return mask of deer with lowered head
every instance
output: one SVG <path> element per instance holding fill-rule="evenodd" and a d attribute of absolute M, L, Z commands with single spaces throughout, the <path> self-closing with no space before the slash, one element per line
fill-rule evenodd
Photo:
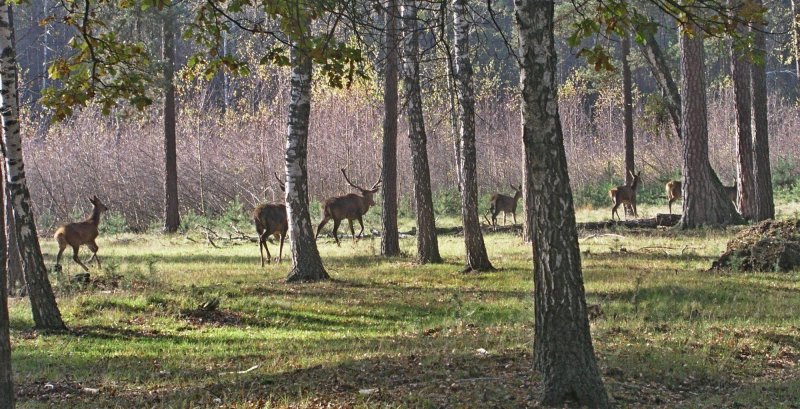
<path fill-rule="evenodd" d="M 612 211 L 612 220 L 614 220 L 615 213 L 619 220 L 622 220 L 617 211 L 618 207 L 623 204 L 630 205 L 633 212 L 634 217 L 638 217 L 636 202 L 636 192 L 640 179 L 641 171 L 637 172 L 629 172 L 633 179 L 632 183 L 629 185 L 618 186 L 609 190 L 609 194 L 614 204 Z"/>
<path fill-rule="evenodd" d="M 341 245 L 337 236 L 338 227 L 343 219 L 347 219 L 355 242 L 356 236 L 354 232 L 353 220 L 358 220 L 361 227 L 360 236 L 363 232 L 364 228 L 362 216 L 368 211 L 370 207 L 375 205 L 373 195 L 380 189 L 382 180 L 380 176 L 370 189 L 366 189 L 354 184 L 350 181 L 343 167 L 341 171 L 347 183 L 352 187 L 360 191 L 357 193 L 351 193 L 346 195 L 333 197 L 324 201 L 322 208 L 322 219 L 318 226 L 315 239 L 328 221 L 332 219 L 334 223 L 333 228 L 333 236 L 338 246 Z"/>
<path fill-rule="evenodd" d="M 508 213 L 512 213 L 513 220 L 515 225 L 517 224 L 516 219 L 516 210 L 518 201 L 522 195 L 522 186 L 517 187 L 510 185 L 515 192 L 514 196 L 512 197 L 498 193 L 491 196 L 489 212 L 492 214 L 492 225 L 496 227 L 497 217 L 502 210 L 504 216 L 503 220 L 503 224 L 506 225 L 506 218 Z"/>
<path fill-rule="evenodd" d="M 278 262 L 282 262 L 282 249 L 288 230 L 288 225 L 287 210 L 285 204 L 275 204 L 263 203 L 255 207 L 252 212 L 252 215 L 258 236 L 259 244 L 261 266 L 264 267 L 264 250 L 266 250 L 267 256 L 267 264 L 271 263 L 271 256 L 267 244 L 267 240 L 269 236 L 280 237 L 280 242 Z M 285 185 L 275 172 L 275 177 L 278 182 L 280 189 L 285 192 Z"/>
<path fill-rule="evenodd" d="M 102 266 L 99 257 L 97 256 L 98 246 L 95 241 L 99 234 L 98 228 L 102 213 L 109 209 L 95 196 L 88 200 L 93 206 L 93 210 L 91 216 L 84 221 L 71 223 L 59 227 L 55 232 L 54 237 L 59 246 L 59 250 L 56 260 L 56 268 L 60 270 L 60 260 L 64 251 L 68 245 L 72 247 L 73 251 L 73 260 L 85 270 L 89 271 L 88 267 L 79 259 L 79 250 L 80 246 L 85 244 L 93 254 L 89 261 L 96 260 L 98 268 Z"/>

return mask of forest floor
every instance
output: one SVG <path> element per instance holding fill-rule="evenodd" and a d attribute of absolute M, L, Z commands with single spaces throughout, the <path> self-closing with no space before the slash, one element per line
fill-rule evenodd
<path fill-rule="evenodd" d="M 185 236 L 119 235 L 98 239 L 104 269 L 92 271 L 90 285 L 71 283 L 68 277 L 81 271 L 71 260 L 65 261 L 63 274 L 51 276 L 70 332 L 49 334 L 33 332 L 28 300 L 11 298 L 13 357 L 19 407 L 136 407 L 308 408 L 353 407 L 508 408 L 537 407 L 541 379 L 532 370 L 533 317 L 531 248 L 511 233 L 493 233 L 486 236 L 488 252 L 498 271 L 462 275 L 462 238 L 453 235 L 439 238 L 445 264 L 419 267 L 407 257 L 382 259 L 378 239 L 345 240 L 339 248 L 328 238 L 320 239 L 320 249 L 332 280 L 315 284 L 284 284 L 289 262 L 261 268 L 256 243 L 217 240 L 213 248 L 198 233 L 191 242 Z M 579 233 L 588 303 L 601 305 L 603 315 L 592 320 L 594 345 L 609 394 L 618 407 L 800 407 L 800 273 L 712 273 L 706 271 L 738 229 L 690 231 L 621 229 Z M 219 298 L 219 308 L 209 313 L 198 309 L 198 305 Z M 42 244 L 49 264 L 54 258 L 54 244 L 48 239 Z M 402 251 L 414 254 L 414 238 L 401 239 Z M 579 221 L 594 220 L 594 211 L 581 211 Z"/>

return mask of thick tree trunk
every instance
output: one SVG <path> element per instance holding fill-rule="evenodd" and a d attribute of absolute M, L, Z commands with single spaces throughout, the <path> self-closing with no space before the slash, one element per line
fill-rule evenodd
<path fill-rule="evenodd" d="M 667 98 L 667 107 L 673 122 L 673 129 L 677 137 L 682 138 L 681 125 L 681 97 L 677 86 L 673 78 L 666 60 L 662 52 L 656 39 L 652 33 L 643 33 L 644 42 L 640 44 L 642 53 L 649 65 L 659 87 Z"/>
<path fill-rule="evenodd" d="M 535 366 L 542 375 L 544 387 L 543 405 L 561 407 L 569 400 L 577 400 L 579 405 L 594 408 L 602 408 L 610 406 L 593 350 L 586 306 L 572 194 L 570 186 L 557 101 L 556 65 L 557 61 L 554 44 L 553 2 L 533 0 L 515 0 L 517 25 L 520 35 L 523 140 L 526 146 L 525 167 L 530 169 L 531 177 L 526 182 L 534 204 L 529 210 L 532 214 L 535 293 L 535 325 L 534 346 Z"/>
<path fill-rule="evenodd" d="M 474 117 L 474 94 L 472 80 L 472 68 L 469 53 L 469 30 L 470 24 L 467 18 L 468 9 L 465 0 L 453 0 L 455 43 L 455 57 L 456 61 L 454 77 L 456 81 L 459 106 L 460 140 L 460 166 L 462 181 L 461 189 L 462 205 L 462 218 L 463 222 L 467 264 L 465 271 L 481 271 L 494 269 L 488 257 L 482 234 L 478 212 L 477 159 Z"/>
<path fill-rule="evenodd" d="M 767 92 L 765 59 L 766 53 L 765 35 L 763 31 L 767 28 L 762 25 L 755 25 L 752 29 L 754 53 L 760 62 L 751 65 L 753 125 L 754 135 L 753 141 L 754 153 L 754 178 L 756 203 L 756 214 L 753 220 L 760 221 L 775 218 L 774 201 L 771 177 L 767 113 Z M 756 5 L 762 5 L 762 0 L 755 0 Z"/>
<path fill-rule="evenodd" d="M 433 207 L 427 148 L 427 139 L 425 127 L 419 77 L 417 11 L 416 0 L 405 0 L 403 7 L 403 18 L 405 35 L 404 48 L 404 60 L 402 74 L 405 91 L 409 133 L 409 144 L 411 152 L 414 181 L 414 194 L 416 213 L 417 239 L 417 259 L 419 263 L 438 263 L 442 261 L 439 251 Z"/>
<path fill-rule="evenodd" d="M 307 172 L 307 149 L 311 96 L 312 74 L 312 60 L 294 45 L 291 49 L 292 70 L 291 79 L 291 90 L 285 160 L 286 183 L 285 196 L 289 226 L 289 234 L 292 246 L 292 255 L 293 267 L 287 278 L 287 282 L 308 282 L 328 279 L 329 277 L 324 267 L 315 241 L 309 213 L 309 206 Z"/>
<path fill-rule="evenodd" d="M 383 233 L 381 237 L 381 254 L 385 256 L 400 256 L 399 238 L 397 220 L 397 129 L 398 107 L 398 91 L 399 39 L 397 18 L 399 14 L 398 0 L 389 0 L 387 6 L 385 29 L 385 39 L 386 53 L 385 68 L 384 109 L 382 167 L 382 192 L 383 196 L 382 211 L 382 221 Z"/>
<path fill-rule="evenodd" d="M 633 124 L 632 75 L 628 59 L 630 52 L 630 36 L 626 34 L 621 40 L 622 58 L 623 89 L 624 111 L 624 138 L 625 160 L 625 170 L 626 184 L 630 186 L 633 182 L 632 172 L 635 172 L 634 130 Z"/>
<path fill-rule="evenodd" d="M 174 72 L 175 48 L 175 15 L 172 7 L 168 7 L 163 18 L 163 36 L 162 57 L 164 81 L 164 114 L 165 182 L 165 203 L 164 232 L 173 233 L 177 231 L 180 225 L 178 194 L 177 171 L 176 122 Z"/>
<path fill-rule="evenodd" d="M 19 250 L 16 238 L 13 208 L 11 203 L 9 190 L 6 186 L 5 179 L 3 179 L 2 184 L 4 192 L 4 211 L 5 233 L 7 241 L 7 267 L 8 285 L 7 290 L 9 296 L 21 294 L 25 294 L 25 284 Z"/>
<path fill-rule="evenodd" d="M 37 329 L 58 330 L 66 329 L 61 317 L 47 274 L 47 269 L 43 260 L 34 219 L 31 209 L 31 200 L 26 180 L 22 151 L 22 144 L 19 121 L 19 111 L 17 103 L 17 80 L 16 53 L 13 37 L 13 27 L 9 12 L 9 7 L 5 7 L 4 2 L 0 2 L 0 74 L 2 78 L 2 89 L 0 93 L 2 102 L 3 140 L 2 148 L 5 159 L 6 181 L 12 200 L 15 218 L 15 227 L 35 324 Z"/>
<path fill-rule="evenodd" d="M 753 161 L 753 153 L 751 123 L 750 69 L 748 60 L 743 51 L 735 50 L 735 43 L 731 40 L 731 73 L 733 81 L 733 86 L 736 114 L 736 125 L 737 181 L 738 190 L 737 195 L 737 207 L 741 215 L 746 219 L 751 220 L 755 217 L 756 209 Z"/>
<path fill-rule="evenodd" d="M 710 166 L 708 155 L 708 141 L 706 89 L 703 41 L 700 29 L 694 26 L 695 35 L 691 37 L 685 32 L 680 33 L 682 90 L 685 97 L 682 106 L 683 142 L 683 214 L 681 225 L 685 228 L 693 228 L 703 226 L 720 226 L 741 223 L 741 219 Z"/>
<path fill-rule="evenodd" d="M 7 276 L 6 263 L 8 250 L 6 237 L 5 218 L 0 218 L 0 409 L 10 409 L 14 407 L 14 392 L 12 378 L 10 333 L 10 328 L 8 306 L 8 289 L 6 288 Z M 0 198 L 3 202 L 3 208 L 6 202 L 6 196 L 4 195 Z M 0 167 L 0 174 L 4 173 Z"/>

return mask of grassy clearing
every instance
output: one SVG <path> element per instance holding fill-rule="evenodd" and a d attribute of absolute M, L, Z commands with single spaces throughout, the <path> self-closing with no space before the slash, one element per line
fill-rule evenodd
<path fill-rule="evenodd" d="M 289 263 L 259 268 L 257 245 L 222 242 L 219 249 L 177 237 L 118 235 L 99 240 L 104 271 L 93 271 L 96 288 L 77 288 L 65 278 L 79 271 L 73 262 L 64 262 L 64 276 L 54 278 L 62 311 L 71 330 L 68 334 L 34 334 L 27 300 L 11 299 L 13 357 L 21 407 L 330 407 L 521 407 L 536 405 L 539 378 L 531 370 L 532 330 L 532 281 L 530 248 L 512 234 L 488 234 L 488 251 L 498 271 L 474 275 L 460 275 L 462 244 L 460 237 L 441 237 L 444 265 L 418 267 L 405 258 L 381 259 L 378 240 L 347 241 L 337 248 L 331 239 L 320 239 L 321 251 L 334 281 L 308 285 L 283 284 Z M 605 315 L 592 323 L 595 346 L 610 394 L 621 407 L 774 407 L 800 405 L 800 274 L 714 274 L 705 272 L 714 256 L 718 255 L 734 231 L 620 231 L 580 233 L 588 302 L 600 304 Z M 220 298 L 219 311 L 200 314 L 195 307 L 212 298 Z M 580 212 L 580 221 L 601 218 L 600 210 Z M 414 252 L 414 239 L 403 239 L 400 246 L 408 254 Z M 53 242 L 43 243 L 48 262 L 54 258 Z"/>

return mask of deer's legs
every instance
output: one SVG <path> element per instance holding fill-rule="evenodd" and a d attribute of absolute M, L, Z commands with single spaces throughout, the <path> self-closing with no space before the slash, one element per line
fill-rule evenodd
<path fill-rule="evenodd" d="M 338 228 L 340 224 L 341 221 L 336 219 L 334 219 L 333 234 L 333 236 L 338 247 L 340 244 L 338 237 Z"/>
<path fill-rule="evenodd" d="M 364 229 L 364 226 L 362 217 L 359 217 L 358 219 L 360 226 L 360 230 L 359 237 L 362 237 Z"/>
<path fill-rule="evenodd" d="M 97 261 L 98 268 L 101 268 L 101 265 L 100 260 L 97 254 L 99 248 L 95 242 L 93 241 L 87 243 L 87 247 L 93 252 L 93 256 L 88 261 L 90 264 L 93 259 Z"/>
<path fill-rule="evenodd" d="M 267 255 L 267 264 L 271 264 L 271 254 L 268 247 L 267 243 L 267 239 L 270 233 L 266 232 L 265 232 L 263 236 L 263 245 Z"/>
<path fill-rule="evenodd" d="M 617 218 L 621 220 L 621 219 L 618 214 L 617 210 L 619 206 L 622 203 L 615 203 L 612 209 L 612 221 L 614 220 L 614 216 L 616 213 Z"/>
<path fill-rule="evenodd" d="M 66 249 L 66 245 L 59 245 L 59 251 L 57 255 L 55 264 L 56 266 L 60 266 L 60 260 L 65 249 Z"/>
<path fill-rule="evenodd" d="M 264 267 L 264 257 L 265 237 L 263 232 L 259 234 L 259 241 L 260 261 L 261 267 Z"/>
<path fill-rule="evenodd" d="M 73 260 L 78 264 L 85 270 L 88 272 L 89 270 L 86 265 L 83 264 L 78 255 L 79 250 L 79 246 L 72 246 L 73 248 Z"/>
<path fill-rule="evenodd" d="M 633 213 L 634 217 L 638 219 L 638 215 L 637 206 L 635 201 L 633 201 L 631 205 L 633 210 Z"/>
<path fill-rule="evenodd" d="M 506 224 L 507 211 L 506 213 L 504 210 L 503 215 L 504 215 L 503 222 L 504 227 Z"/>
<path fill-rule="evenodd" d="M 350 219 L 348 219 L 348 221 L 351 232 L 352 237 L 354 242 L 356 241 L 356 237 L 354 232 L 353 221 Z"/>
<path fill-rule="evenodd" d="M 287 233 L 281 233 L 280 245 L 279 252 L 279 256 L 278 263 L 281 263 L 282 259 L 282 249 L 284 242 L 286 234 Z"/>
<path fill-rule="evenodd" d="M 330 219 L 326 216 L 324 216 L 320 223 L 319 223 L 315 237 L 315 241 L 316 240 L 322 229 L 328 221 Z"/>
<path fill-rule="evenodd" d="M 499 215 L 499 211 L 492 210 L 492 225 L 496 227 L 497 221 L 497 215 Z"/>
<path fill-rule="evenodd" d="M 516 219 L 516 215 L 514 211 L 512 214 L 512 215 L 514 223 L 515 226 L 517 223 Z"/>
<path fill-rule="evenodd" d="M 671 207 L 672 203 L 676 200 L 675 198 L 671 198 L 672 199 L 669 199 L 668 203 L 669 209 L 669 213 L 671 216 L 672 212 Z"/>

